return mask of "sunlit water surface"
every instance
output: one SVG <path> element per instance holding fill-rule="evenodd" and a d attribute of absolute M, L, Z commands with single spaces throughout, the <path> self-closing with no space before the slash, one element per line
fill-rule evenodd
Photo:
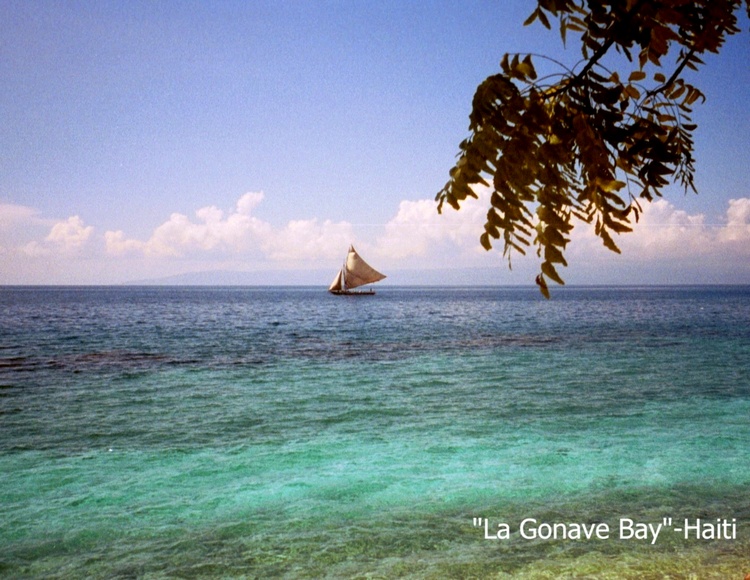
<path fill-rule="evenodd" d="M 744 577 L 750 562 L 750 288 L 562 288 L 547 302 L 532 288 L 382 288 L 375 297 L 334 297 L 317 288 L 0 288 L 0 576 L 53 578 L 110 577 L 550 577 Z M 618 523 L 624 518 L 656 524 L 668 518 L 736 521 L 733 539 L 686 539 L 673 530 L 663 530 L 656 541 L 618 538 Z M 525 517 L 542 522 L 607 523 L 613 532 L 607 540 L 528 539 L 517 528 Z M 501 522 L 511 527 L 509 539 L 489 539 L 473 518 L 488 518 L 492 536 Z"/>

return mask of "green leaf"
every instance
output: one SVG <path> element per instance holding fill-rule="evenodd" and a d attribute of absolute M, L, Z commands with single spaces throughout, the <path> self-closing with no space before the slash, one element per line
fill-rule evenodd
<path fill-rule="evenodd" d="M 508 62 L 509 54 L 505 53 L 503 57 L 500 64 L 503 73 L 508 74 L 510 70 L 510 66 Z"/>
<path fill-rule="evenodd" d="M 613 180 L 607 180 L 597 179 L 597 183 L 600 188 L 605 192 L 609 193 L 618 191 L 624 187 L 626 183 L 622 181 L 611 179 Z"/>
<path fill-rule="evenodd" d="M 623 233 L 631 232 L 632 228 L 620 222 L 615 221 L 611 219 L 609 226 L 612 230 L 618 233 L 618 234 Z"/>
<path fill-rule="evenodd" d="M 621 250 L 617 246 L 609 234 L 606 230 L 602 228 L 599 234 L 603 242 L 604 246 L 615 253 L 620 254 Z"/>
<path fill-rule="evenodd" d="M 705 95 L 699 90 L 692 87 L 685 101 L 685 105 L 691 105 L 700 98 L 704 103 L 706 99 Z"/>
<path fill-rule="evenodd" d="M 640 98 L 640 93 L 637 88 L 636 88 L 632 85 L 629 84 L 624 87 L 624 93 L 635 100 L 641 99 Z"/>
<path fill-rule="evenodd" d="M 646 73 L 642 71 L 638 70 L 637 71 L 633 71 L 630 75 L 628 79 L 629 82 L 638 81 L 642 80 L 646 77 Z"/>
<path fill-rule="evenodd" d="M 679 99 L 683 94 L 686 90 L 686 87 L 682 84 L 678 84 L 678 86 L 667 95 L 669 99 L 675 100 Z"/>
<path fill-rule="evenodd" d="M 527 26 L 533 23 L 534 21 L 538 16 L 541 9 L 538 6 L 537 9 L 523 22 L 523 26 Z"/>
<path fill-rule="evenodd" d="M 527 255 L 525 249 L 514 242 L 512 241 L 508 241 L 507 244 L 523 255 Z M 522 241 L 528 245 L 528 244 L 529 243 L 524 240 Z"/>
<path fill-rule="evenodd" d="M 550 295 L 549 290 L 542 274 L 536 276 L 535 282 L 539 287 L 541 294 L 547 299 L 550 299 Z"/>
<path fill-rule="evenodd" d="M 563 256 L 562 252 L 557 248 L 553 245 L 546 245 L 544 253 L 545 257 L 545 261 L 551 263 L 559 263 L 565 266 L 567 265 L 567 263 Z"/>
<path fill-rule="evenodd" d="M 537 75 L 532 62 L 531 55 L 527 55 L 523 60 L 521 64 L 524 66 L 525 75 L 532 79 L 536 79 Z"/>
<path fill-rule="evenodd" d="M 592 228 L 607 249 L 620 253 L 612 237 L 629 232 L 643 211 L 636 200 L 654 201 L 670 181 L 679 181 L 686 189 L 694 187 L 692 106 L 705 96 L 681 78 L 683 69 L 698 67 L 705 52 L 718 52 L 727 35 L 738 33 L 735 2 L 699 2 L 711 9 L 695 9 L 685 0 L 600 2 L 579 0 L 537 0 L 536 7 L 523 24 L 530 25 L 538 19 L 549 29 L 552 16 L 558 20 L 563 41 L 571 30 L 582 33 L 577 40 L 587 61 L 568 70 L 562 65 L 538 82 L 531 55 L 505 54 L 500 64 L 501 72 L 487 78 L 476 90 L 469 119 L 470 136 L 460 145 L 461 156 L 437 199 L 439 212 L 445 203 L 457 209 L 467 197 L 477 196 L 472 187 L 480 183 L 489 184 L 492 211 L 479 240 L 486 250 L 501 236 L 508 262 L 513 251 L 533 247 L 543 266 L 537 281 L 543 294 L 549 296 L 547 282 L 561 280 L 554 266 L 563 262 L 574 219 L 577 227 Z M 660 61 L 673 63 L 662 71 Z M 652 62 L 656 72 L 643 69 Z M 641 85 L 651 76 L 650 86 Z"/>
<path fill-rule="evenodd" d="M 546 16 L 542 10 L 539 10 L 539 14 L 538 15 L 539 19 L 544 26 L 548 29 L 552 29 L 551 28 L 549 21 Z"/>
<path fill-rule="evenodd" d="M 541 266 L 543 274 L 557 283 L 564 286 L 564 281 L 558 274 L 553 265 L 549 262 L 544 261 Z"/>

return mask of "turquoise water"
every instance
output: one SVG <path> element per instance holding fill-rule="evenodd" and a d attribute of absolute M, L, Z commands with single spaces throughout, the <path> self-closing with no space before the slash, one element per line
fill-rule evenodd
<path fill-rule="evenodd" d="M 547 302 L 532 288 L 382 288 L 375 297 L 334 297 L 317 288 L 5 288 L 0 296 L 0 576 L 37 578 L 122 577 L 420 577 L 571 576 L 658 577 L 718 577 L 750 566 L 750 288 L 562 288 Z M 621 518 L 660 523 L 664 517 L 736 520 L 733 539 L 687 539 L 667 529 L 654 544 L 639 540 L 530 540 L 517 530 L 524 517 L 547 522 L 605 522 L 615 531 Z M 473 517 L 510 524 L 510 538 L 490 541 Z"/>

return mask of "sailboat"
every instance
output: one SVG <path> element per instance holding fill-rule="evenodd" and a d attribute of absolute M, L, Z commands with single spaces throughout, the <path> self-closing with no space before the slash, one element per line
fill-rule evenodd
<path fill-rule="evenodd" d="M 340 295 L 372 295 L 376 292 L 372 289 L 353 291 L 353 289 L 361 286 L 379 281 L 387 277 L 374 269 L 361 258 L 351 244 L 348 253 L 344 263 L 341 269 L 337 274 L 328 290 L 333 294 Z"/>

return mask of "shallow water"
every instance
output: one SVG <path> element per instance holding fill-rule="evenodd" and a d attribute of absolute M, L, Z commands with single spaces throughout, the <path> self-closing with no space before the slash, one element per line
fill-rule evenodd
<path fill-rule="evenodd" d="M 532 288 L 382 288 L 375 297 L 334 297 L 317 288 L 43 288 L 0 288 L 0 573 L 12 577 L 492 577 L 513 576 L 718 577 L 750 572 L 750 470 L 750 288 L 563 288 L 547 302 Z M 607 540 L 528 539 L 518 532 L 524 517 L 544 522 L 607 523 L 612 532 Z M 735 522 L 733 538 L 685 538 L 673 529 L 684 519 Z M 618 538 L 620 519 L 656 524 L 670 516 L 675 523 L 655 540 Z M 486 539 L 477 517 L 510 527 L 508 539 Z"/>

